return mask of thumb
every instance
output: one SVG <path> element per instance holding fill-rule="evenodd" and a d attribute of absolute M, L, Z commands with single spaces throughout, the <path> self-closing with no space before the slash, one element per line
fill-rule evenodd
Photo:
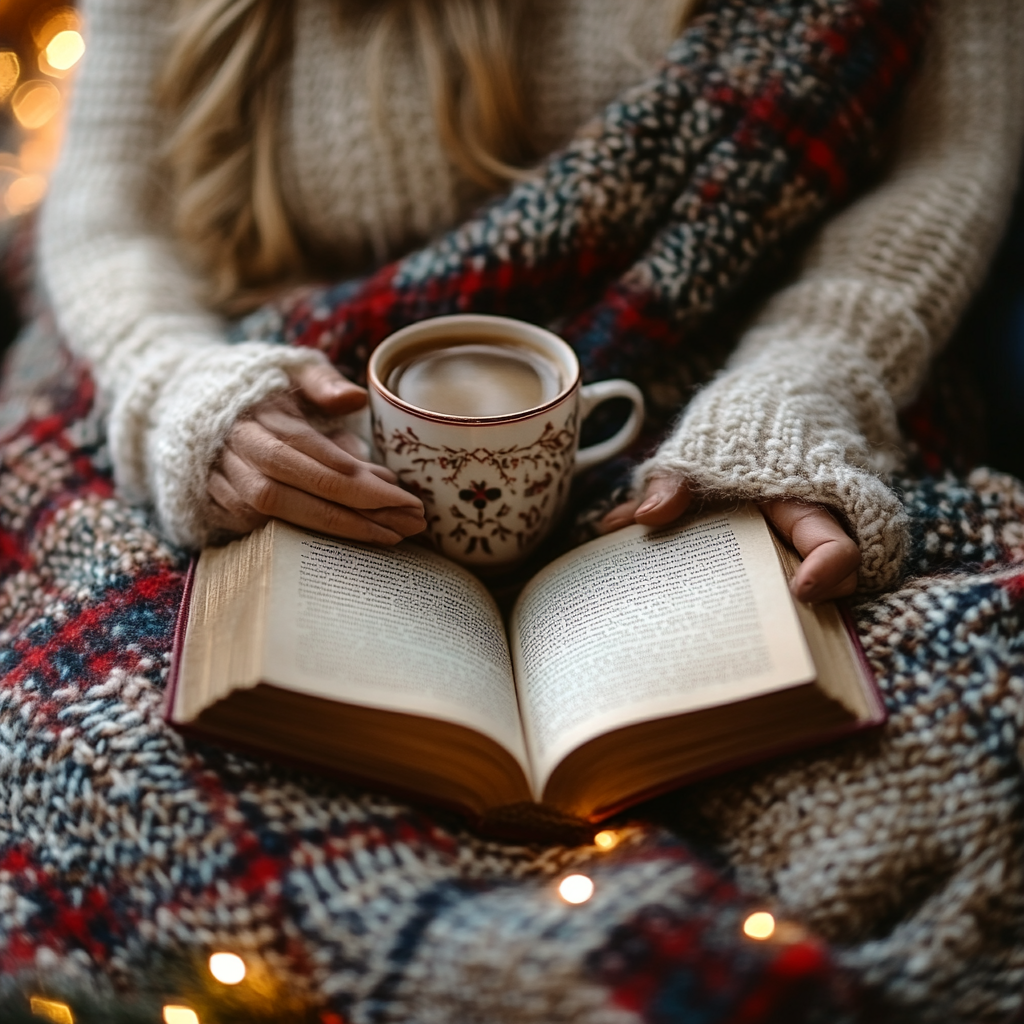
<path fill-rule="evenodd" d="M 366 390 L 343 377 L 334 366 L 323 363 L 303 367 L 292 374 L 299 393 L 307 402 L 329 415 L 342 415 L 356 411 L 366 405 L 367 395 Z"/>

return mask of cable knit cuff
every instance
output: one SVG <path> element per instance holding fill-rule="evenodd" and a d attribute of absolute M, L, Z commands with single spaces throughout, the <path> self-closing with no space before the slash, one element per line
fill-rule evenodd
<path fill-rule="evenodd" d="M 704 495 L 759 500 L 792 498 L 821 504 L 838 513 L 858 543 L 862 558 L 858 583 L 863 590 L 879 590 L 891 585 L 899 576 L 908 545 L 907 517 L 898 498 L 877 473 L 892 466 L 899 435 L 893 405 L 872 364 L 851 352 L 818 340 L 814 346 L 799 342 L 774 345 L 740 367 L 725 372 L 694 398 L 674 431 L 652 458 L 638 468 L 635 481 L 639 489 L 654 475 L 679 476 Z"/>
<path fill-rule="evenodd" d="M 289 386 L 289 370 L 326 361 L 323 354 L 317 350 L 285 347 L 254 342 L 235 345 L 181 343 L 156 349 L 138 368 L 134 387 L 117 401 L 110 416 L 111 453 L 119 489 L 130 502 L 153 504 L 165 534 L 184 547 L 199 548 L 209 539 L 210 505 L 206 490 L 208 477 L 232 425 L 241 414 L 270 394 Z"/>

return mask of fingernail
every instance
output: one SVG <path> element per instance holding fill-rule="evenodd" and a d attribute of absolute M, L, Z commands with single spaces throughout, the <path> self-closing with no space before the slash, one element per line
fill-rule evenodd
<path fill-rule="evenodd" d="M 634 515 L 639 516 L 651 511 L 658 507 L 662 501 L 661 497 L 657 496 L 653 496 L 646 499 L 636 510 Z"/>

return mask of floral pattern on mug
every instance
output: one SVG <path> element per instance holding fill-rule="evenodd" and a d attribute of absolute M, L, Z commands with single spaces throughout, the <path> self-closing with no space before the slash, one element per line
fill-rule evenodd
<path fill-rule="evenodd" d="M 577 415 L 572 410 L 560 426 L 548 418 L 533 441 L 493 449 L 484 446 L 471 449 L 426 443 L 411 425 L 396 426 L 387 437 L 379 422 L 374 422 L 374 441 L 386 464 L 394 469 L 405 486 L 423 500 L 428 522 L 426 537 L 436 549 L 451 556 L 471 556 L 500 565 L 530 551 L 562 509 L 569 489 L 566 468 L 572 464 L 577 442 Z M 489 471 L 479 479 L 469 475 L 470 467 Z"/>

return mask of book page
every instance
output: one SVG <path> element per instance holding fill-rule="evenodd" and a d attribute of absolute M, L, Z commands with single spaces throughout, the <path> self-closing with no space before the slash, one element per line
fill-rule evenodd
<path fill-rule="evenodd" d="M 508 649 L 500 613 L 484 587 L 474 576 L 439 556 L 410 544 L 384 548 L 332 539 L 275 522 L 274 559 L 264 657 L 264 681 L 331 699 L 445 719 L 480 731 L 506 748 L 525 768 L 526 758 Z"/>
<path fill-rule="evenodd" d="M 662 531 L 634 526 L 587 544 L 553 563 L 530 582 L 513 611 L 511 643 L 528 746 L 536 773 L 534 784 L 540 790 L 557 763 L 575 747 L 612 729 L 813 680 L 815 673 L 766 523 L 753 505 L 705 517 Z"/>

